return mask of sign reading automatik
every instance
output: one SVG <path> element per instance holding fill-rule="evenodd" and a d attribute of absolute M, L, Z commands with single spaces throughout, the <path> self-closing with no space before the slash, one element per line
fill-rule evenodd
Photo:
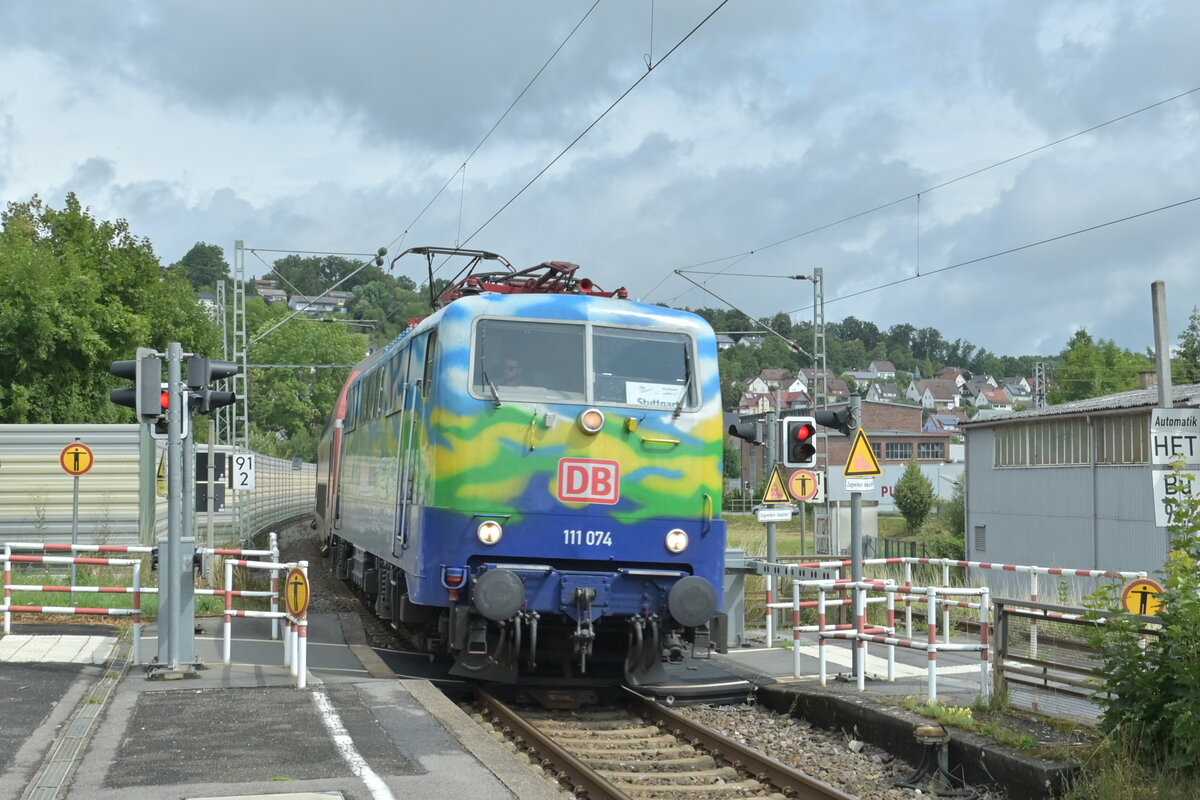
<path fill-rule="evenodd" d="M 1194 469 L 1173 469 L 1174 465 L 1182 463 L 1186 467 L 1192 468 L 1200 466 L 1200 408 L 1159 408 L 1152 410 L 1150 418 L 1150 454 L 1152 467 L 1152 486 L 1157 526 L 1164 527 L 1176 523 L 1183 502 L 1200 492 L 1200 473 Z"/>

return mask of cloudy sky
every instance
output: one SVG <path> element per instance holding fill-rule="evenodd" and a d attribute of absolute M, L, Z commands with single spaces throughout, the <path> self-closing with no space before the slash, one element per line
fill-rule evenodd
<path fill-rule="evenodd" d="M 71 191 L 101 219 L 125 218 L 166 264 L 176 261 L 197 241 L 250 247 L 246 268 L 257 275 L 283 250 L 355 253 L 454 244 L 497 251 L 521 267 L 547 260 L 573 261 L 605 289 L 625 284 L 635 297 L 684 307 L 723 306 L 674 271 L 678 270 L 753 316 L 786 311 L 811 320 L 813 283 L 775 278 L 823 269 L 827 320 L 853 315 L 885 328 L 906 322 L 1007 355 L 1058 353 L 1077 327 L 1137 351 L 1152 344 L 1150 282 L 1166 281 L 1173 341 L 1200 297 L 1200 3 L 1121 0 L 819 3 L 788 0 L 478 0 L 472 2 L 80 0 L 8 0 L 0 6 L 0 201 L 26 201 L 36 194 L 57 208 Z M 425 262 L 413 256 L 396 269 L 418 279 Z"/>

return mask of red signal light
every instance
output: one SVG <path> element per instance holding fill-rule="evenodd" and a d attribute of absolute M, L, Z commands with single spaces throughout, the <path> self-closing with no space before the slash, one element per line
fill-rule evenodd
<path fill-rule="evenodd" d="M 808 424 L 801 424 L 794 427 L 794 433 L 795 439 L 802 442 L 810 439 L 815 436 L 816 432 L 815 426 Z"/>
<path fill-rule="evenodd" d="M 161 405 L 164 410 L 169 408 L 170 404 L 170 393 L 167 391 L 163 391 L 161 394 Z"/>

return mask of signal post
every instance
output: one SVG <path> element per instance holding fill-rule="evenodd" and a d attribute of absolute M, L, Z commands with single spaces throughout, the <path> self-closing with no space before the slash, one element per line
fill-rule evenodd
<path fill-rule="evenodd" d="M 205 414 L 236 401 L 235 393 L 208 390 L 208 383 L 241 372 L 235 362 L 216 361 L 194 354 L 184 354 L 181 343 L 173 342 L 166 347 L 167 381 L 162 383 L 162 354 L 151 348 L 138 348 L 136 360 L 112 362 L 111 374 L 135 380 L 135 388 L 115 388 L 109 396 L 114 403 L 135 409 L 139 421 L 151 425 L 151 436 L 167 440 L 168 486 L 168 522 L 165 549 L 160 560 L 159 623 L 159 652 L 148 672 L 149 678 L 177 678 L 192 675 L 199 665 L 194 655 L 194 573 L 195 541 L 192 535 L 194 508 L 185 514 L 185 490 L 191 494 L 192 459 L 191 418 L 196 413 Z M 182 363 L 186 355 L 190 359 L 186 384 L 183 377 Z"/>

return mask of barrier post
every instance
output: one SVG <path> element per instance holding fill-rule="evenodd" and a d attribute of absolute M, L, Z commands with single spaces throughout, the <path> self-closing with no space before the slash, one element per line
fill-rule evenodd
<path fill-rule="evenodd" d="M 801 595 L 801 585 L 799 580 L 793 580 L 792 585 L 793 590 L 792 605 L 793 629 L 793 678 L 800 678 L 801 615 L 800 609 Z"/>
<path fill-rule="evenodd" d="M 277 614 L 279 610 L 279 569 L 271 570 L 271 588 L 270 611 Z M 269 535 L 269 547 L 273 563 L 280 563 L 280 557 L 277 532 L 271 531 Z M 271 624 L 271 640 L 278 640 L 280 636 L 280 623 L 278 617 L 273 617 Z"/>
<path fill-rule="evenodd" d="M 865 691 L 865 667 L 867 652 L 867 643 L 865 637 L 866 600 L 866 587 L 860 583 L 856 583 L 854 589 L 855 629 L 857 634 L 855 644 L 859 654 L 856 660 L 856 680 L 859 691 Z"/>
<path fill-rule="evenodd" d="M 826 588 L 821 584 L 818 588 L 818 623 L 819 627 L 818 636 L 819 681 L 822 686 L 826 685 L 827 680 L 826 657 L 826 639 L 822 634 L 826 627 Z"/>
<path fill-rule="evenodd" d="M 224 562 L 225 571 L 225 589 L 224 593 L 225 607 L 223 631 L 223 663 L 227 665 L 231 664 L 231 646 L 233 590 L 233 560 L 227 559 Z"/>
<path fill-rule="evenodd" d="M 6 635 L 11 633 L 11 610 L 11 591 L 10 587 L 12 566 L 11 557 L 11 546 L 5 543 L 4 553 L 5 557 L 4 570 L 4 603 L 5 607 L 3 628 Z"/>
<path fill-rule="evenodd" d="M 980 640 L 983 647 L 981 651 L 981 696 L 986 701 L 991 699 L 991 684 L 989 672 L 990 666 L 990 589 L 985 585 L 980 600 Z"/>
<path fill-rule="evenodd" d="M 133 598 L 134 617 L 133 650 L 133 665 L 141 664 L 142 605 L 141 590 L 141 570 L 142 564 L 140 558 L 133 564 L 133 581 L 134 585 Z"/>
<path fill-rule="evenodd" d="M 893 586 L 890 588 L 885 588 L 887 595 L 887 626 L 893 637 L 895 634 L 895 599 L 896 593 Z M 895 681 L 895 646 L 889 645 L 887 650 L 888 672 L 888 681 Z"/>
<path fill-rule="evenodd" d="M 771 573 L 766 576 L 766 646 L 769 650 L 773 645 L 774 621 L 774 611 L 773 607 L 774 599 L 774 577 Z"/>
<path fill-rule="evenodd" d="M 1034 659 L 1038 658 L 1038 628 L 1036 619 L 1031 619 L 1030 624 L 1029 635 L 1030 657 Z M 1031 593 L 1030 598 L 1032 602 L 1037 602 L 1039 595 L 1039 574 L 1035 567 L 1031 573 Z"/>
<path fill-rule="evenodd" d="M 911 594 L 905 594 L 906 637 L 911 639 L 913 635 L 912 598 Z M 911 561 L 905 560 L 904 567 L 905 588 L 911 589 L 913 585 L 913 566 Z"/>
<path fill-rule="evenodd" d="M 937 633 L 937 601 L 936 588 L 931 586 L 926 589 L 927 600 L 928 634 L 928 702 L 936 702 L 937 697 L 936 688 L 937 675 L 936 671 L 937 649 L 938 638 Z"/>
<path fill-rule="evenodd" d="M 307 608 L 306 606 L 297 623 L 299 640 L 299 651 L 298 658 L 299 662 L 297 688 L 302 689 L 306 687 L 307 643 Z M 298 565 L 305 579 L 305 583 L 307 586 L 307 576 L 308 561 L 299 561 Z"/>
<path fill-rule="evenodd" d="M 943 642 L 950 643 L 952 632 L 950 617 L 951 612 L 949 605 L 943 605 L 943 621 L 942 630 Z M 944 561 L 943 566 L 943 588 L 948 590 L 951 588 L 950 581 L 950 564 Z"/>

